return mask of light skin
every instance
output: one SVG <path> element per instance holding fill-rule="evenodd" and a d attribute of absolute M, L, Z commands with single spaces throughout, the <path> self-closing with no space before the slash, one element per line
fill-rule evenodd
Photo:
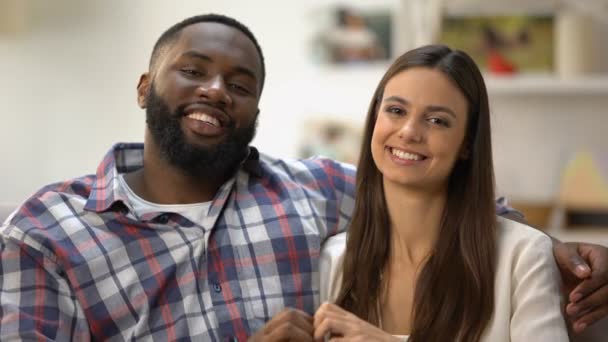
<path fill-rule="evenodd" d="M 207 112 L 216 119 L 236 127 L 243 127 L 255 120 L 259 112 L 258 107 L 262 84 L 262 71 L 259 56 L 252 42 L 238 30 L 216 23 L 198 23 L 185 28 L 176 42 L 170 44 L 167 51 L 153 68 L 141 76 L 137 88 L 137 100 L 140 108 L 146 108 L 146 100 L 153 83 L 159 96 L 167 103 L 172 112 L 181 105 L 199 104 L 192 107 L 194 112 Z M 149 201 L 161 204 L 180 204 L 205 202 L 211 200 L 225 180 L 226 175 L 202 179 L 194 178 L 162 158 L 158 147 L 147 130 L 145 137 L 144 168 L 125 176 L 128 183 L 138 195 Z M 598 317 L 608 314 L 608 304 L 598 307 L 597 302 L 608 297 L 608 282 L 605 278 L 608 257 L 606 249 L 597 245 L 567 245 L 556 251 L 556 257 L 563 267 L 582 279 L 591 276 L 590 268 L 576 268 L 585 262 L 576 256 L 577 251 L 583 253 L 592 270 L 597 270 L 589 280 L 580 284 L 570 297 L 580 292 L 583 296 L 592 295 L 580 301 L 581 312 L 588 313 L 580 318 L 589 325 Z M 287 339 L 308 341 L 313 337 L 312 317 L 307 313 L 287 308 L 284 313 L 276 316 L 252 338 L 263 336 L 265 341 L 277 341 Z M 189 142 L 203 146 L 212 146 L 225 139 L 225 132 L 184 117 L 182 121 L 182 128 Z M 596 310 L 587 312 L 583 304 L 591 305 Z M 412 260 L 417 260 L 420 254 L 413 249 Z"/>
<path fill-rule="evenodd" d="M 395 337 L 359 318 L 355 315 L 345 310 L 334 304 L 327 303 L 323 303 L 314 315 L 314 340 L 319 342 L 324 341 L 325 336 L 330 336 L 329 341 L 334 342 L 348 341 L 375 342 L 396 342 L 401 340 Z"/>
<path fill-rule="evenodd" d="M 332 341 L 368 340 L 373 341 L 391 341 L 392 335 L 408 335 L 411 331 L 411 316 L 415 286 L 418 273 L 432 249 L 437 236 L 441 214 L 445 202 L 448 177 L 456 160 L 467 157 L 467 149 L 463 144 L 467 120 L 467 103 L 460 91 L 439 71 L 426 68 L 413 68 L 398 74 L 387 83 L 375 126 L 371 146 L 374 162 L 383 175 L 383 182 L 394 240 L 387 267 L 384 272 L 388 280 L 381 299 L 382 330 L 333 304 L 324 303 L 314 316 L 315 336 L 316 340 L 328 334 L 336 336 Z M 586 244 L 564 244 L 556 242 L 555 253 L 565 281 L 566 312 L 574 332 L 581 332 L 594 322 L 608 315 L 608 303 L 599 305 L 608 294 L 605 277 L 596 272 L 595 276 L 589 277 L 590 268 L 572 255 L 579 254 L 589 262 L 592 269 L 601 269 L 605 267 L 608 253 L 605 248 Z M 588 295 L 592 288 L 596 291 Z"/>
<path fill-rule="evenodd" d="M 391 233 L 394 238 L 385 275 L 387 287 L 381 301 L 381 313 L 384 329 L 393 334 L 409 334 L 414 292 L 418 272 L 431 252 L 437 238 L 447 190 L 447 181 L 456 160 L 464 155 L 463 144 L 467 121 L 467 103 L 465 98 L 446 76 L 437 70 L 426 68 L 412 68 L 395 75 L 386 85 L 383 98 L 379 108 L 371 143 L 371 151 L 375 164 L 383 175 L 383 184 L 391 225 Z M 410 291 L 402 291 L 403 283 Z"/>
<path fill-rule="evenodd" d="M 330 331 L 347 339 L 362 336 L 381 340 L 390 338 L 390 334 L 399 335 L 410 335 L 414 290 L 418 273 L 431 253 L 439 232 L 441 215 L 447 198 L 447 182 L 457 158 L 466 158 L 466 150 L 463 146 L 467 122 L 467 101 L 457 87 L 442 73 L 435 69 L 417 67 L 400 72 L 387 82 L 379 108 L 371 142 L 371 150 L 374 162 L 383 177 L 383 185 L 390 218 L 393 243 L 384 276 L 386 286 L 381 295 L 380 314 L 383 332 L 364 322 L 355 323 L 359 318 L 347 316 L 331 304 L 315 315 L 315 326 L 321 329 L 318 334 L 323 335 Z M 348 324 L 342 325 L 332 322 L 339 317 L 346 317 Z M 353 329 L 351 325 L 357 325 L 359 329 Z"/>

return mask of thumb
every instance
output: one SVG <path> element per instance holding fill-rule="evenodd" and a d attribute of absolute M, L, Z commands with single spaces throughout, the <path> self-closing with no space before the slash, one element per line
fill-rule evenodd
<path fill-rule="evenodd" d="M 582 256 L 578 253 L 578 244 L 574 243 L 570 243 L 554 242 L 554 256 L 562 274 L 567 274 L 575 276 L 576 278 L 583 279 L 588 278 L 591 274 L 591 269 Z"/>

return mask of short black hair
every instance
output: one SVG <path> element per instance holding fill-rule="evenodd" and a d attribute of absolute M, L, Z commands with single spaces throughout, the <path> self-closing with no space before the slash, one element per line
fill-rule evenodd
<path fill-rule="evenodd" d="M 265 66 L 264 57 L 261 48 L 252 32 L 243 24 L 235 19 L 224 15 L 210 13 L 187 18 L 169 28 L 159 37 L 154 46 L 149 63 L 149 69 L 152 70 L 156 68 L 156 63 L 169 45 L 175 42 L 179 37 L 179 35 L 184 28 L 194 24 L 206 22 L 219 23 L 237 29 L 248 37 L 253 43 L 259 55 L 262 71 L 261 88 L 263 88 L 265 79 Z"/>

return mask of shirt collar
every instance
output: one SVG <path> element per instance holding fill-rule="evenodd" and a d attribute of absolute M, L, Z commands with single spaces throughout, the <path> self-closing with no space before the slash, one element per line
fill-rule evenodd
<path fill-rule="evenodd" d="M 131 172 L 143 167 L 144 143 L 116 143 L 106 154 L 96 171 L 96 180 L 92 186 L 90 194 L 84 209 L 98 212 L 102 212 L 107 210 L 117 202 L 121 202 L 126 207 L 128 202 L 126 195 L 121 192 L 118 178 L 119 174 Z M 254 147 L 250 146 L 248 155 L 244 162 L 241 164 L 241 168 L 249 174 L 258 178 L 262 176 L 262 169 L 260 163 L 258 150 Z"/>

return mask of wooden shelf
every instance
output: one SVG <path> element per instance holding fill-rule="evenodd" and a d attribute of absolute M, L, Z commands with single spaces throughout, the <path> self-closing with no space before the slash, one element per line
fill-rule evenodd
<path fill-rule="evenodd" d="M 565 228 L 553 227 L 553 228 L 545 230 L 545 232 L 558 239 L 565 242 L 583 242 L 595 244 L 599 244 L 608 247 L 608 228 L 604 227 L 592 228 Z"/>
<path fill-rule="evenodd" d="M 566 78 L 550 75 L 507 75 L 503 76 L 489 75 L 484 75 L 490 96 L 495 95 L 545 95 L 552 96 L 575 95 L 608 95 L 608 74 L 602 75 L 595 75 Z"/>

